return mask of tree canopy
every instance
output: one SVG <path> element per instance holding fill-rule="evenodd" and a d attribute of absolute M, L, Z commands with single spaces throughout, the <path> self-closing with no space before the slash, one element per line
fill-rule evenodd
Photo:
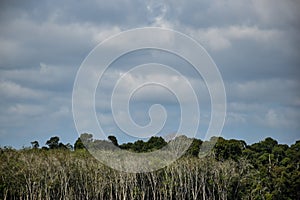
<path fill-rule="evenodd" d="M 139 140 L 118 145 L 117 137 L 110 135 L 107 140 L 93 139 L 93 134 L 83 133 L 74 144 L 74 151 L 71 144 L 62 144 L 58 136 L 54 136 L 45 142 L 48 147 L 39 148 L 38 141 L 31 142 L 32 147 L 19 150 L 8 148 L 0 148 L 0 199 L 83 199 L 88 197 L 91 199 L 201 199 L 300 199 L 300 140 L 291 145 L 281 144 L 269 137 L 256 143 L 249 145 L 244 141 L 219 137 L 214 137 L 207 141 L 189 138 L 183 135 L 173 139 L 183 139 L 191 141 L 191 145 L 183 156 L 173 164 L 155 172 L 136 174 L 129 174 L 115 171 L 97 162 L 86 150 L 85 144 L 89 147 L 98 147 L 105 151 L 111 151 L 111 146 L 138 153 L 153 151 L 160 149 L 164 150 L 164 146 L 171 143 L 166 141 L 161 137 L 151 137 L 147 141 Z M 210 149 L 209 154 L 202 155 L 205 149 Z"/>

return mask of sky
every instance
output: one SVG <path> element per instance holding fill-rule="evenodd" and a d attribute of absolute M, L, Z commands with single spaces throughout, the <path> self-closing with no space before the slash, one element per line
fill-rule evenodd
<path fill-rule="evenodd" d="M 146 27 L 159 27 L 171 29 L 184 33 L 200 43 L 206 50 L 217 66 L 223 78 L 227 99 L 227 114 L 221 137 L 243 139 L 248 143 L 258 142 L 269 136 L 283 143 L 291 144 L 300 139 L 300 68 L 300 23 L 300 3 L 295 0 L 251 0 L 247 1 L 235 0 L 209 0 L 197 1 L 172 0 L 167 1 L 143 0 L 98 1 L 94 0 L 80 1 L 34 0 L 20 1 L 13 0 L 7 1 L 0 0 L 0 146 L 12 146 L 16 148 L 30 145 L 30 141 L 39 140 L 41 147 L 52 136 L 59 136 L 63 142 L 73 144 L 78 137 L 72 113 L 72 91 L 77 72 L 85 58 L 96 45 L 113 35 L 130 29 Z M 145 49 L 122 56 L 110 66 L 95 95 L 97 116 L 100 124 L 107 135 L 116 135 L 120 143 L 138 139 L 122 133 L 113 120 L 110 102 L 110 93 L 114 85 L 131 67 L 152 62 L 156 62 L 171 66 L 180 71 L 195 89 L 201 112 L 200 126 L 196 137 L 201 138 L 206 130 L 210 117 L 210 103 L 209 94 L 202 78 L 196 75 L 189 63 L 167 52 Z M 149 123 L 149 109 L 154 103 L 163 105 L 168 115 L 165 125 L 158 135 L 171 135 L 176 132 L 180 122 L 180 108 L 178 102 L 172 93 L 164 88 L 150 86 L 134 92 L 130 105 L 131 116 L 136 123 L 143 126 Z M 163 80 L 180 89 L 182 84 L 180 77 L 156 70 L 151 70 L 146 73 L 130 74 L 123 80 L 121 90 L 125 94 L 131 84 L 138 84 L 151 79 Z"/>

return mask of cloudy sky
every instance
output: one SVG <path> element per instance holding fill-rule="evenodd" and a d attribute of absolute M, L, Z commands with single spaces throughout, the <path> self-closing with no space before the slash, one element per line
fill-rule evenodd
<path fill-rule="evenodd" d="M 0 146 L 9 145 L 15 147 L 29 146 L 31 141 L 38 140 L 42 146 L 51 136 L 57 135 L 65 142 L 73 143 L 78 136 L 72 116 L 72 91 L 77 72 L 81 64 L 90 51 L 103 40 L 122 31 L 149 26 L 168 28 L 179 31 L 195 39 L 206 49 L 218 67 L 224 81 L 227 98 L 227 115 L 222 137 L 243 139 L 249 143 L 257 142 L 270 135 L 280 142 L 290 144 L 300 139 L 300 57 L 300 11 L 300 3 L 295 0 L 252 0 L 248 1 L 232 0 L 211 0 L 195 1 L 173 0 L 167 1 L 145 0 L 98 1 L 94 0 L 80 1 L 55 1 L 51 0 L 31 1 L 0 0 Z M 96 107 L 98 120 L 106 133 L 116 135 L 122 143 L 134 139 L 123 134 L 113 121 L 109 96 L 114 83 L 133 66 L 154 62 L 162 63 L 178 69 L 194 87 L 200 102 L 199 106 L 202 114 L 198 137 L 206 130 L 209 118 L 209 95 L 201 78 L 196 76 L 188 63 L 169 53 L 152 50 L 144 50 L 131 53 L 122 57 L 112 64 L 96 93 Z M 178 102 L 169 90 L 150 86 L 137 91 L 130 103 L 132 119 L 142 126 L 149 123 L 148 108 L 154 104 L 162 104 L 168 113 L 168 118 L 161 134 L 170 134 L 176 132 L 180 119 Z M 182 87 L 176 76 L 154 70 L 146 73 L 128 75 L 123 81 L 123 92 L 126 92 L 127 86 L 133 83 L 137 84 L 154 78 L 167 81 L 171 85 L 178 88 Z"/>

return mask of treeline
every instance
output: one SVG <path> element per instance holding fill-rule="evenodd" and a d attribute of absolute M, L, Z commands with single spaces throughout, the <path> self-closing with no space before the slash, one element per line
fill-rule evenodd
<path fill-rule="evenodd" d="M 50 139 L 45 142 L 46 146 L 41 147 L 44 150 L 54 149 L 73 150 L 85 149 L 87 145 L 100 148 L 103 149 L 108 149 L 113 145 L 114 145 L 122 149 L 137 152 L 147 152 L 152 151 L 163 148 L 168 143 L 161 137 L 154 137 L 156 136 L 151 137 L 148 141 L 144 142 L 143 140 L 137 140 L 136 142 L 132 143 L 127 143 L 119 145 L 116 137 L 112 135 L 108 136 L 108 140 L 101 140 L 93 139 L 93 134 L 83 133 L 76 141 L 73 146 L 70 143 L 64 144 L 60 142 L 60 138 L 58 136 L 54 136 L 50 138 Z M 31 143 L 31 147 L 37 150 L 40 146 L 38 141 L 34 141 L 32 142 Z"/>
<path fill-rule="evenodd" d="M 300 199 L 300 140 L 290 146 L 283 144 L 279 144 L 275 139 L 269 138 L 254 144 L 248 145 L 245 141 L 232 139 L 228 140 L 220 137 L 214 137 L 207 141 L 202 141 L 198 139 L 192 139 L 191 145 L 183 157 L 170 165 L 155 172 L 143 173 L 126 173 L 116 171 L 100 163 L 90 155 L 83 144 L 89 143 L 107 149 L 112 145 L 134 152 L 147 152 L 162 148 L 168 143 L 162 137 L 153 137 L 146 141 L 139 140 L 133 143 L 127 143 L 119 145 L 117 139 L 113 136 L 109 136 L 107 141 L 93 139 L 92 134 L 82 134 L 73 145 L 59 143 L 59 137 L 52 137 L 46 143 L 47 147 L 39 148 L 38 142 L 34 141 L 31 148 L 17 150 L 10 148 L 0 148 L 0 199 L 204 199 Z M 216 143 L 212 149 L 206 156 L 201 156 L 201 148 Z"/>

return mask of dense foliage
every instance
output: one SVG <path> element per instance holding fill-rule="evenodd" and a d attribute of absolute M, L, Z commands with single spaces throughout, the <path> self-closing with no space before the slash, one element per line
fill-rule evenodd
<path fill-rule="evenodd" d="M 146 142 L 141 140 L 131 143 L 119 145 L 117 139 L 113 136 L 109 136 L 109 141 L 93 140 L 92 134 L 84 134 L 74 143 L 74 151 L 70 144 L 65 145 L 59 142 L 59 137 L 52 137 L 45 143 L 49 146 L 40 148 L 37 141 L 32 142 L 32 148 L 26 148 L 19 150 L 5 147 L 0 149 L 0 199 L 300 199 L 300 171 L 299 167 L 300 161 L 300 140 L 291 146 L 280 144 L 270 137 L 260 142 L 248 146 L 244 141 L 231 139 L 227 140 L 223 138 L 213 138 L 209 141 L 194 140 L 184 156 L 172 164 L 158 171 L 146 173 L 126 173 L 116 171 L 100 163 L 90 155 L 82 143 L 87 141 L 96 145 L 116 145 L 123 149 L 138 152 L 147 152 L 162 148 L 167 143 L 162 137 L 152 137 Z M 217 141 L 211 152 L 205 156 L 199 155 L 200 148 L 215 141 Z"/>

